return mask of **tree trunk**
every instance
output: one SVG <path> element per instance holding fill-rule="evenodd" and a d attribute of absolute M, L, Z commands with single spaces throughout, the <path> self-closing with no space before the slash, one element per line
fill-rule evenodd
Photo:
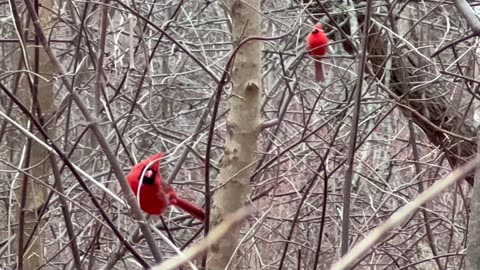
<path fill-rule="evenodd" d="M 227 121 L 225 151 L 221 169 L 218 179 L 218 185 L 222 187 L 217 190 L 213 198 L 214 204 L 212 211 L 212 225 L 218 224 L 229 214 L 242 207 L 246 200 L 249 193 L 249 186 L 251 173 L 254 167 L 255 154 L 260 125 L 261 63 L 261 43 L 256 41 L 246 43 L 237 53 L 232 72 L 233 89 L 230 100 L 231 106 Z M 227 3 L 233 23 L 233 42 L 234 46 L 247 37 L 261 35 L 260 0 L 233 0 Z M 212 249 L 213 254 L 209 259 L 208 270 L 225 269 L 238 243 L 239 226 L 229 235 L 218 242 Z M 233 264 L 228 267 L 232 268 Z"/>
<path fill-rule="evenodd" d="M 20 240 L 22 243 L 22 248 L 17 249 L 18 255 L 23 257 L 22 262 L 18 261 L 17 264 L 23 265 L 23 269 L 36 269 L 45 263 L 44 254 L 42 231 L 44 231 L 44 220 L 39 218 L 38 213 L 43 205 L 46 203 L 47 191 L 45 187 L 36 181 L 47 182 L 51 172 L 50 162 L 48 158 L 48 151 L 34 141 L 30 144 L 30 156 L 27 167 L 22 164 L 24 170 L 33 176 L 26 178 L 26 193 L 22 194 L 23 179 L 24 175 L 21 173 L 16 181 L 15 190 L 15 194 L 18 202 L 24 201 L 23 207 L 19 206 L 16 217 L 20 220 L 21 213 L 23 213 L 23 228 L 16 227 L 17 243 L 16 247 L 20 247 Z M 54 68 L 42 48 L 39 48 L 38 72 L 44 79 L 38 79 L 36 100 L 41 112 L 43 119 L 48 120 L 54 115 L 55 109 L 53 95 L 54 97 L 54 83 L 52 75 Z M 36 109 L 32 108 L 33 102 L 32 89 L 29 80 L 34 80 L 34 76 L 29 77 L 24 75 L 21 82 L 21 88 L 19 91 L 19 97 L 23 103 L 31 108 L 33 115 L 37 113 Z M 40 11 L 40 22 L 43 27 L 50 22 L 51 18 L 52 0 L 42 0 Z M 25 69 L 35 70 L 35 45 L 28 41 L 26 50 L 28 63 L 29 67 Z M 34 31 L 31 24 L 29 28 L 29 33 L 26 38 L 30 40 L 34 39 Z M 19 114 L 19 120 L 26 127 L 29 120 L 24 116 Z M 44 128 L 50 133 L 53 132 L 53 124 L 50 124 Z M 19 56 L 20 61 L 24 63 L 22 54 L 20 51 Z M 22 144 L 17 147 L 21 152 L 25 144 Z M 23 230 L 23 235 L 20 236 L 19 228 Z M 28 240 L 29 245 L 25 246 Z M 46 31 L 47 35 L 51 31 Z"/>
<path fill-rule="evenodd" d="M 480 169 L 477 169 L 475 175 L 475 182 L 472 194 L 472 199 L 470 208 L 471 210 L 471 217 L 468 226 L 469 230 L 468 237 L 467 253 L 466 260 L 466 270 L 475 270 L 480 269 L 480 210 L 480 183 Z M 477 141 L 480 137 L 480 131 L 478 134 Z M 480 147 L 477 151 L 480 151 Z"/>
<path fill-rule="evenodd" d="M 398 47 L 392 58 L 392 68 L 389 72 L 385 68 L 387 57 L 388 39 L 376 24 L 371 27 L 369 47 L 369 59 L 373 71 L 378 79 L 382 81 L 386 71 L 390 73 L 390 80 L 389 95 L 400 104 L 399 109 L 407 115 L 411 114 L 411 117 L 415 124 L 421 128 L 432 143 L 440 147 L 444 152 L 452 168 L 456 168 L 475 155 L 477 147 L 476 142 L 465 138 L 475 138 L 476 132 L 471 117 L 471 106 L 459 106 L 457 101 L 453 105 L 451 99 L 444 94 L 450 90 L 445 82 L 438 82 L 421 85 L 421 83 L 433 79 L 429 74 L 419 67 L 419 57 L 400 54 Z M 472 185 L 473 181 L 473 174 L 465 179 Z M 445 131 L 450 132 L 459 136 L 449 136 Z M 420 78 L 427 78 L 423 81 L 416 81 Z M 393 40 L 398 43 L 398 38 Z"/>

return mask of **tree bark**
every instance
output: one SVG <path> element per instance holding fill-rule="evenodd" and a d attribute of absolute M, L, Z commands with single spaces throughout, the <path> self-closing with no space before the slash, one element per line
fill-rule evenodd
<path fill-rule="evenodd" d="M 24 184 L 22 180 L 24 176 L 20 174 L 15 186 L 15 196 L 20 203 L 25 195 L 23 207 L 18 207 L 16 216 L 20 222 L 20 214 L 23 214 L 22 223 L 23 237 L 19 237 L 19 227 L 16 228 L 17 238 L 17 247 L 19 247 L 19 241 L 22 241 L 22 250 L 18 249 L 19 255 L 23 257 L 23 261 L 18 263 L 23 264 L 23 269 L 36 269 L 45 263 L 44 258 L 44 253 L 42 231 L 44 231 L 44 220 L 39 218 L 38 213 L 42 206 L 46 203 L 47 195 L 47 189 L 36 181 L 40 181 L 47 182 L 51 174 L 51 169 L 50 162 L 48 158 L 49 153 L 37 143 L 33 141 L 30 148 L 25 150 L 30 151 L 30 158 L 27 167 L 22 168 L 32 175 L 32 177 L 27 176 L 27 180 Z M 38 73 L 44 79 L 38 79 L 36 99 L 36 104 L 42 113 L 41 118 L 49 120 L 54 115 L 55 111 L 54 98 L 54 83 L 52 75 L 54 68 L 45 53 L 41 47 L 38 52 Z M 36 109 L 32 107 L 34 98 L 32 95 L 32 86 L 28 80 L 34 80 L 35 74 L 29 78 L 28 75 L 24 75 L 21 80 L 21 88 L 19 92 L 19 96 L 24 104 L 32 108 L 32 113 L 37 114 Z M 51 22 L 51 11 L 53 2 L 50 0 L 42 0 L 39 12 L 40 22 L 43 27 Z M 26 53 L 27 55 L 26 59 L 29 63 L 26 69 L 35 70 L 35 46 L 31 43 L 27 43 Z M 31 41 L 34 37 L 33 25 L 30 25 L 28 37 Z M 19 115 L 19 119 L 26 127 L 28 121 L 23 115 Z M 53 133 L 53 121 L 45 128 L 49 133 Z M 27 183 L 26 193 L 22 195 L 22 186 Z M 24 63 L 22 54 L 20 51 L 19 56 L 20 61 Z M 17 147 L 21 152 L 25 144 L 22 144 Z M 25 246 L 28 240 L 29 245 Z"/>
<path fill-rule="evenodd" d="M 237 53 L 231 76 L 233 84 L 232 94 L 230 98 L 231 105 L 226 127 L 226 135 L 225 151 L 221 170 L 217 180 L 220 187 L 213 196 L 214 205 L 212 211 L 212 225 L 218 224 L 229 214 L 242 207 L 246 200 L 249 193 L 250 176 L 254 167 L 256 147 L 260 126 L 261 66 L 261 42 L 253 41 L 244 45 Z M 259 36 L 261 32 L 260 0 L 233 0 L 227 3 L 231 16 L 233 25 L 232 29 L 234 46 L 238 45 L 241 40 L 251 36 Z M 212 247 L 212 256 L 208 262 L 208 270 L 225 269 L 237 246 L 240 227 L 236 227 L 229 235 L 225 237 Z M 230 264 L 227 269 L 231 268 L 233 264 Z"/>
<path fill-rule="evenodd" d="M 467 110 L 472 107 L 456 105 L 446 94 L 449 90 L 441 80 L 424 85 L 420 84 L 432 79 L 429 73 L 419 68 L 418 58 L 409 55 L 405 56 L 396 48 L 396 52 L 391 56 L 392 66 L 390 72 L 390 85 L 388 93 L 399 105 L 399 109 L 407 115 L 411 114 L 411 117 L 415 124 L 423 130 L 430 141 L 444 151 L 448 161 L 452 168 L 457 168 L 475 155 L 477 147 L 476 143 L 472 138 L 476 138 L 476 132 L 470 117 L 472 112 Z M 389 54 L 387 53 L 388 39 L 375 23 L 371 28 L 369 45 L 370 57 L 369 61 L 372 65 L 372 71 L 380 81 L 383 81 L 386 69 L 385 64 L 388 60 Z M 473 186 L 473 174 L 465 179 Z M 427 78 L 423 81 L 418 82 L 419 78 Z M 398 41 L 393 38 L 393 42 Z"/>
<path fill-rule="evenodd" d="M 466 270 L 475 270 L 480 269 L 480 210 L 480 183 L 480 169 L 477 169 L 475 175 L 475 183 L 473 189 L 470 210 L 471 208 L 471 213 L 469 222 L 468 227 L 469 228 L 467 249 L 466 264 Z M 477 141 L 480 139 L 480 131 L 478 134 Z M 477 152 L 480 151 L 480 146 L 477 150 Z"/>

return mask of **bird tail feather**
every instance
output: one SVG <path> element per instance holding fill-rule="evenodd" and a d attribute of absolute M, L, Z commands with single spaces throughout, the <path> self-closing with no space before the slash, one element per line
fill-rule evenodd
<path fill-rule="evenodd" d="M 322 63 L 317 59 L 316 61 L 315 59 L 315 79 L 320 82 L 324 82 L 325 79 L 324 76 Z"/>
<path fill-rule="evenodd" d="M 201 221 L 205 221 L 205 214 L 204 210 L 191 203 L 188 201 L 178 197 L 177 197 L 172 200 L 171 199 L 171 204 L 179 208 L 193 216 Z"/>

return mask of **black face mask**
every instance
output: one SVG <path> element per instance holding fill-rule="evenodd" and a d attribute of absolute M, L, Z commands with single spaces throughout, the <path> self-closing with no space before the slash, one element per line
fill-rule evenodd
<path fill-rule="evenodd" d="M 149 168 L 145 173 L 142 183 L 146 185 L 153 185 L 155 182 L 155 178 L 157 173 L 156 171 Z M 148 176 L 150 171 L 151 173 L 151 174 L 148 178 L 147 174 Z M 143 174 L 143 170 L 146 168 L 143 168 L 142 171 Z"/>

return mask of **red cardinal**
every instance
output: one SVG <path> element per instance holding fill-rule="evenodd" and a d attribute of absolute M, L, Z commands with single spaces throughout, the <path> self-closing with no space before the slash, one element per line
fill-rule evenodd
<path fill-rule="evenodd" d="M 177 195 L 170 185 L 162 179 L 160 171 L 160 164 L 159 159 L 164 156 L 161 152 L 145 160 L 138 164 L 133 166 L 130 172 L 126 177 L 132 190 L 136 196 L 139 196 L 140 208 L 145 212 L 152 215 L 161 215 L 166 210 L 168 206 L 173 205 L 185 211 L 203 222 L 205 218 L 205 214 L 202 209 L 179 197 Z M 146 169 L 141 183 L 140 193 L 137 192 L 142 174 L 145 169 Z M 155 161 L 150 167 L 146 168 L 154 159 Z"/>
<path fill-rule="evenodd" d="M 328 37 L 325 34 L 322 29 L 322 24 L 316 24 L 314 28 L 309 34 L 306 39 L 307 45 L 311 55 L 315 58 L 315 77 L 317 81 L 324 82 L 324 77 L 322 64 L 319 59 L 326 54 L 329 41 Z"/>

